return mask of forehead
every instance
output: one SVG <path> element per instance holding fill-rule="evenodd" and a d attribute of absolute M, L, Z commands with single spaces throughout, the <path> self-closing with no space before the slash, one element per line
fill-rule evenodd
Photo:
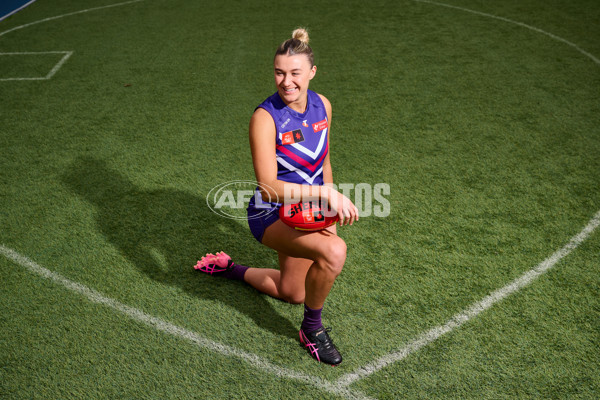
<path fill-rule="evenodd" d="M 286 71 L 291 71 L 297 69 L 299 70 L 310 69 L 310 63 L 307 56 L 303 54 L 297 54 L 295 55 L 277 55 L 274 60 L 274 68 L 279 70 Z"/>

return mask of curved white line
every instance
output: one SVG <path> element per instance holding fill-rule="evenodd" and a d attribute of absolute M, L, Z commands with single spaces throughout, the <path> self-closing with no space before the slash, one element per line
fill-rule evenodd
<path fill-rule="evenodd" d="M 598 58 L 571 42 L 558 36 L 543 30 L 523 23 L 506 18 L 469 9 L 452 5 L 426 0 L 412 0 L 417 2 L 426 3 L 459 10 L 470 13 L 495 19 L 514 24 L 545 35 L 555 40 L 562 42 L 575 49 L 582 54 L 589 58 L 596 63 L 600 65 L 600 60 Z"/>
<path fill-rule="evenodd" d="M 0 21 L 4 20 L 4 19 L 9 17 L 9 16 L 13 15 L 23 9 L 35 2 L 37 0 L 30 0 L 30 1 L 16 9 L 9 13 L 1 17 L 0 16 Z"/>
<path fill-rule="evenodd" d="M 444 325 L 435 327 L 421 335 L 401 349 L 393 353 L 385 355 L 367 365 L 341 377 L 336 381 L 340 387 L 345 387 L 380 370 L 385 367 L 401 360 L 414 352 L 436 340 L 443 335 L 457 328 L 498 302 L 528 285 L 541 275 L 549 270 L 590 236 L 600 224 L 600 210 L 590 221 L 587 226 L 566 245 L 540 264 L 503 288 L 497 290 L 480 301 L 454 316 Z M 459 10 L 511 23 L 543 34 L 551 38 L 569 45 L 596 63 L 600 65 L 600 60 L 591 54 L 583 50 L 573 43 L 553 34 L 532 26 L 502 17 L 460 7 L 428 0 L 412 0 L 417 2 L 426 3 Z"/>
<path fill-rule="evenodd" d="M 201 348 L 229 357 L 234 357 L 244 361 L 257 368 L 279 377 L 299 381 L 325 391 L 351 399 L 362 400 L 369 400 L 369 398 L 357 391 L 346 388 L 320 378 L 298 372 L 278 366 L 259 356 L 203 337 L 197 333 L 148 314 L 143 311 L 122 303 L 82 284 L 71 280 L 36 263 L 12 249 L 0 244 L 0 253 L 6 258 L 36 274 L 85 297 L 91 302 L 104 305 L 136 321 L 144 324 L 157 330 L 186 340 Z"/>
<path fill-rule="evenodd" d="M 132 0 L 124 2 L 110 5 L 109 5 L 92 8 L 87 9 L 69 13 L 52 17 L 47 18 L 12 28 L 4 32 L 0 32 L 0 37 L 11 32 L 25 28 L 34 25 L 41 23 L 50 21 L 65 17 L 84 13 L 103 9 L 125 5 L 143 1 L 145 0 Z"/>
<path fill-rule="evenodd" d="M 373 362 L 339 378 L 337 382 L 340 387 L 345 387 L 380 370 L 385 367 L 402 360 L 411 354 L 457 328 L 512 294 L 517 292 L 530 284 L 539 277 L 551 269 L 561 260 L 568 255 L 586 240 L 600 225 L 600 210 L 588 223 L 581 232 L 572 238 L 564 247 L 557 251 L 548 258 L 509 284 L 495 291 L 478 302 L 452 317 L 449 321 L 442 325 L 435 327 L 424 333 L 398 351 L 384 356 Z"/>
<path fill-rule="evenodd" d="M 445 325 L 436 327 L 423 334 L 400 350 L 382 357 L 369 364 L 341 377 L 334 383 L 276 366 L 256 355 L 205 339 L 195 333 L 176 326 L 131 307 L 122 304 L 80 284 L 69 280 L 38 265 L 11 249 L 0 244 L 0 254 L 35 272 L 87 297 L 92 301 L 106 305 L 134 319 L 167 333 L 182 337 L 202 347 L 230 356 L 236 356 L 259 368 L 278 376 L 301 381 L 335 394 L 342 395 L 350 399 L 370 399 L 359 392 L 349 390 L 347 386 L 382 369 L 387 366 L 403 359 L 409 355 L 468 321 L 498 302 L 528 285 L 541 275 L 549 270 L 590 236 L 600 224 L 600 212 L 598 212 L 583 230 L 566 245 L 543 262 L 508 285 L 494 292 L 462 312 L 454 316 Z M 600 65 L 600 59 L 567 40 L 538 28 L 506 18 L 465 8 L 427 0 L 412 0 L 417 2 L 433 4 L 511 23 L 542 34 L 568 45 Z M 37 24 L 82 13 L 140 2 L 145 0 L 133 0 L 125 2 L 82 10 L 45 19 L 22 25 L 0 33 L 0 36 Z"/>

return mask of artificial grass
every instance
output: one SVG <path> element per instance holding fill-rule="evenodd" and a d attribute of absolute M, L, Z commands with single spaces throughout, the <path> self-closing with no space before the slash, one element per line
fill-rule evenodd
<path fill-rule="evenodd" d="M 73 55 L 49 82 L 0 82 L 0 149 L 0 243 L 63 275 L 119 301 L 227 345 L 257 354 L 276 364 L 331 381 L 394 350 L 537 265 L 575 235 L 600 208 L 598 180 L 600 176 L 598 92 L 600 67 L 570 46 L 522 27 L 453 9 L 418 2 L 310 3 L 279 10 L 265 3 L 207 2 L 200 4 L 149 0 L 45 22 L 1 36 L 0 51 L 74 51 Z M 339 232 L 349 245 L 348 261 L 327 302 L 324 317 L 346 360 L 338 369 L 319 367 L 296 342 L 302 309 L 259 294 L 245 286 L 197 274 L 191 267 L 204 252 L 224 250 L 246 266 L 276 266 L 276 255 L 253 240 L 245 224 L 217 216 L 208 209 L 204 198 L 212 187 L 232 179 L 254 179 L 247 138 L 248 119 L 255 106 L 274 91 L 270 67 L 273 50 L 298 25 L 309 25 L 319 71 L 310 86 L 332 101 L 331 155 L 336 183 L 389 183 L 391 214 L 386 218 L 367 217 Z M 289 379 L 271 378 L 243 363 L 189 347 L 188 343 L 152 331 L 46 282 L 3 259 L 3 322 L 0 337 L 9 360 L 2 369 L 2 391 L 11 398 L 33 397 L 35 381 L 45 398 L 130 396 L 135 392 L 149 398 L 253 398 L 334 396 Z M 594 267 L 598 265 L 597 233 L 539 282 L 413 356 L 355 384 L 375 398 L 416 397 L 586 397 L 598 388 L 598 359 L 590 355 L 579 365 L 574 361 L 597 347 Z M 558 34 L 597 55 L 597 5 L 578 1 L 579 8 L 523 3 L 453 2 L 457 5 L 521 21 Z M 38 2 L 0 24 L 0 33 L 18 25 L 104 4 L 104 2 Z M 555 338 L 574 343 L 564 357 L 556 353 Z M 0 71 L 20 71 L 2 58 Z M 569 307 L 561 300 L 572 295 Z"/>

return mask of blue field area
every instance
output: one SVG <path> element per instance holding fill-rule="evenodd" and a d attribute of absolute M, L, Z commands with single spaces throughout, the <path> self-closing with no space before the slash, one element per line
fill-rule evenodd
<path fill-rule="evenodd" d="M 36 1 L 34 0 L 3 0 L 0 4 L 0 20 L 1 20 L 13 14 Z"/>

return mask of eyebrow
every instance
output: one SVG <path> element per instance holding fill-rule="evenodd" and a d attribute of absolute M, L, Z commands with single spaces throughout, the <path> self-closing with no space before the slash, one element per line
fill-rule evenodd
<path fill-rule="evenodd" d="M 302 71 L 302 69 L 298 68 L 294 68 L 296 69 L 292 69 L 291 72 L 298 71 Z M 285 72 L 284 71 L 284 70 L 277 68 L 274 69 L 277 71 Z"/>

